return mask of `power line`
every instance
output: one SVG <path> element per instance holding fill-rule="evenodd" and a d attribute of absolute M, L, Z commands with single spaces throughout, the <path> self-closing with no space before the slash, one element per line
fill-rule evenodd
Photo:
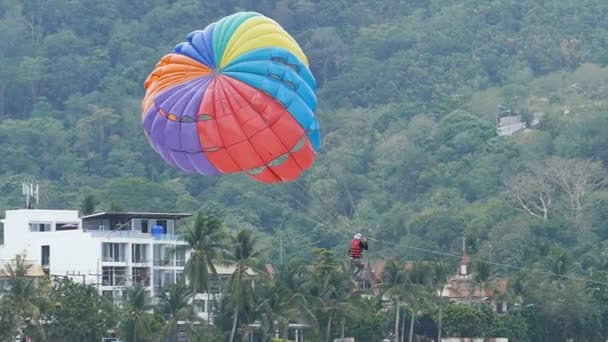
<path fill-rule="evenodd" d="M 552 272 L 524 267 L 520 267 L 496 262 L 491 262 L 487 260 L 476 258 L 471 257 L 471 259 L 479 262 L 503 267 L 518 270 L 541 274 L 554 276 L 562 278 L 576 280 L 590 283 L 594 283 L 604 285 L 608 285 L 608 282 L 599 281 L 586 278 L 559 274 Z M 462 257 L 461 255 L 433 250 L 417 247 L 399 244 L 394 242 L 376 239 L 369 237 L 367 239 L 393 245 L 398 245 L 403 248 L 411 249 L 427 253 L 445 256 L 459 259 Z"/>

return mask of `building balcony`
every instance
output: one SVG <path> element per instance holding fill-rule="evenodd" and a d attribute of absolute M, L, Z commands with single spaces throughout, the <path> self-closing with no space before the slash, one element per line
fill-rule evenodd
<path fill-rule="evenodd" d="M 175 259 L 177 260 L 171 259 L 155 259 L 153 265 L 156 267 L 183 267 L 185 266 L 186 260 L 180 259 Z"/>
<path fill-rule="evenodd" d="M 109 257 L 103 257 L 101 261 L 104 263 L 109 263 L 121 265 L 125 265 L 127 263 L 127 259 L 126 258 L 120 259 L 116 259 Z"/>
<path fill-rule="evenodd" d="M 142 239 L 163 241 L 180 242 L 180 236 L 177 234 L 168 234 L 156 235 L 154 236 L 148 233 L 143 233 L 139 231 L 129 230 L 88 230 L 87 232 L 94 238 L 119 238 L 138 239 Z"/>

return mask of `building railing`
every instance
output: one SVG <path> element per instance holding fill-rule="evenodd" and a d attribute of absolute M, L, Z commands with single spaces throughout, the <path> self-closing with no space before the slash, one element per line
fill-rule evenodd
<path fill-rule="evenodd" d="M 125 256 L 115 258 L 110 256 L 103 256 L 102 259 L 103 262 L 112 262 L 121 263 L 125 263 L 127 260 Z"/>
<path fill-rule="evenodd" d="M 181 267 L 185 266 L 186 260 L 182 259 L 179 259 L 175 260 L 172 258 L 170 259 L 154 259 L 153 265 L 156 266 L 167 266 L 171 267 L 174 266 Z"/>
<path fill-rule="evenodd" d="M 91 234 L 92 237 L 97 237 L 120 238 L 132 238 L 151 239 L 163 241 L 176 241 L 176 242 L 180 240 L 180 235 L 176 234 L 171 234 L 153 235 L 149 233 L 144 233 L 137 231 L 128 231 L 118 230 L 114 231 L 110 230 L 87 230 L 86 232 Z"/>
<path fill-rule="evenodd" d="M 151 260 L 150 258 L 137 258 L 131 261 L 133 262 L 131 263 L 136 264 L 149 264 Z"/>
<path fill-rule="evenodd" d="M 119 276 L 115 274 L 113 278 L 102 278 L 102 286 L 126 286 L 127 284 L 127 277 L 128 276 L 124 275 Z"/>

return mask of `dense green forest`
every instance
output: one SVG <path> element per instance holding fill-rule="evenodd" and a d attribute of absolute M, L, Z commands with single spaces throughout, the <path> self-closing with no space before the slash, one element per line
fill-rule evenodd
<path fill-rule="evenodd" d="M 606 338 L 608 263 L 608 97 L 608 2 L 601 0 L 347 0 L 213 1 L 175 0 L 123 1 L 119 0 L 0 0 L 0 209 L 22 208 L 21 181 L 33 179 L 41 185 L 41 208 L 80 208 L 86 196 L 94 196 L 98 210 L 196 211 L 201 208 L 221 218 L 231 232 L 243 227 L 256 230 L 261 246 L 274 246 L 282 234 L 286 257 L 313 264 L 315 247 L 333 250 L 340 261 L 346 257 L 347 244 L 355 230 L 371 236 L 369 259 L 433 260 L 441 253 L 460 254 L 462 236 L 476 257 L 492 253 L 496 273 L 510 276 L 524 301 L 547 304 L 538 310 L 547 342 L 569 337 L 591 340 Z M 143 82 L 158 60 L 191 32 L 237 10 L 254 10 L 276 19 L 303 47 L 319 85 L 318 98 L 323 145 L 312 169 L 296 182 L 271 186 L 259 184 L 244 176 L 205 177 L 187 174 L 166 165 L 147 143 L 139 120 Z M 497 136 L 496 121 L 506 107 L 529 123 L 536 117 L 540 122 L 513 136 Z M 279 261 L 278 250 L 265 247 L 260 261 Z M 580 282 L 578 277 L 593 278 L 600 283 Z M 533 335 L 515 341 L 542 341 Z"/>

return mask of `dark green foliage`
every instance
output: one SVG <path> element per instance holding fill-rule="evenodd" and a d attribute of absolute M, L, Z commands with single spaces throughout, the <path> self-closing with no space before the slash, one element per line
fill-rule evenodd
<path fill-rule="evenodd" d="M 97 204 L 97 199 L 92 195 L 86 195 L 82 202 L 81 207 L 81 213 L 84 215 L 89 215 L 94 213 L 95 212 L 95 208 Z"/>
<path fill-rule="evenodd" d="M 114 327 L 116 323 L 116 311 L 111 301 L 99 296 L 97 290 L 94 286 L 87 286 L 76 283 L 69 279 L 65 278 L 60 280 L 54 284 L 49 301 L 49 310 L 45 317 L 47 321 L 52 322 L 45 326 L 49 340 L 61 339 L 67 341 L 99 341 L 103 335 L 104 337 L 107 330 Z"/>
<path fill-rule="evenodd" d="M 16 313 L 13 306 L 3 301 L 0 301 L 0 340 L 9 340 L 15 336 L 17 331 L 17 324 Z"/>
<path fill-rule="evenodd" d="M 260 245 L 266 247 L 258 262 L 280 261 L 279 231 L 283 231 L 283 260 L 297 258 L 312 264 L 314 247 L 330 248 L 338 260 L 346 256 L 348 239 L 358 230 L 383 241 L 370 241 L 370 259 L 429 259 L 435 255 L 413 247 L 458 255 L 464 234 L 471 254 L 484 257 L 492 243 L 494 262 L 532 269 L 550 270 L 558 275 L 531 273 L 514 275 L 512 268 L 495 266 L 491 272 L 516 278 L 517 300 L 535 299 L 542 310 L 521 310 L 526 320 L 535 322 L 525 337 L 511 332 L 520 320 L 519 314 L 494 319 L 494 329 L 518 341 L 545 341 L 573 338 L 606 338 L 606 311 L 599 308 L 584 310 L 586 303 L 604 302 L 600 290 L 563 282 L 564 276 L 597 277 L 603 266 L 599 255 L 608 236 L 608 194 L 605 181 L 608 159 L 608 108 L 605 99 L 608 81 L 605 15 L 608 5 L 604 0 L 524 1 L 493 0 L 456 2 L 447 0 L 259 1 L 120 1 L 24 1 L 0 0 L 0 211 L 22 206 L 21 181 L 34 178 L 40 184 L 42 208 L 80 208 L 84 215 L 99 210 L 183 211 L 194 212 L 201 207 L 226 221 L 226 226 L 257 230 Z M 319 115 L 324 142 L 313 167 L 297 182 L 266 187 L 240 175 L 209 177 L 186 174 L 165 164 L 146 141 L 140 122 L 142 83 L 159 58 L 190 33 L 223 16 L 242 9 L 259 11 L 274 18 L 293 34 L 308 55 L 319 86 Z M 530 130 L 510 137 L 496 136 L 496 119 L 519 114 Z M 564 174 L 584 192 L 582 205 L 576 208 L 576 196 L 555 179 Z M 555 303 L 538 286 L 548 283 L 547 293 L 566 298 L 572 292 L 583 306 Z M 394 328 L 392 323 L 368 317 L 354 320 L 385 332 Z M 538 210 L 539 191 L 552 196 L 546 218 Z M 317 325 L 336 334 L 339 322 L 326 325 L 330 314 L 323 313 Z M 254 315 L 241 305 L 237 309 L 242 321 L 251 321 Z M 226 326 L 231 330 L 233 302 L 227 302 Z M 360 340 L 370 339 L 363 329 L 353 328 Z M 584 182 L 586 176 L 598 170 L 593 182 Z M 142 315 L 142 328 L 154 319 Z M 564 170 L 587 170 L 578 175 Z"/>
<path fill-rule="evenodd" d="M 481 336 L 482 332 L 481 326 L 482 318 L 479 312 L 467 305 L 449 305 L 444 309 L 443 318 L 444 336 L 457 337 L 472 337 Z"/>

